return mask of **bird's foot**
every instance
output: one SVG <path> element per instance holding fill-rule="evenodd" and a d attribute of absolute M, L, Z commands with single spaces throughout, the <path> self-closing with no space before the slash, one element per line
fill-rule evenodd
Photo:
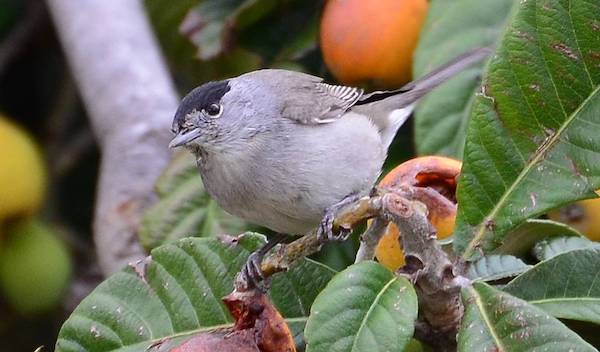
<path fill-rule="evenodd" d="M 264 293 L 270 288 L 270 278 L 264 274 L 261 268 L 262 261 L 265 256 L 270 250 L 283 241 L 283 235 L 278 235 L 271 239 L 262 247 L 258 250 L 250 254 L 246 263 L 236 278 L 236 287 L 239 287 L 244 290 L 255 288 Z"/>
<path fill-rule="evenodd" d="M 334 229 L 334 221 L 338 212 L 346 206 L 358 200 L 359 196 L 356 194 L 351 194 L 338 203 L 335 204 L 327 209 L 323 218 L 317 230 L 317 237 L 321 242 L 342 241 L 346 240 L 352 232 L 352 229 L 341 227 Z"/>
<path fill-rule="evenodd" d="M 241 282 L 240 286 L 247 290 L 248 289 L 255 288 L 264 293 L 269 290 L 270 284 L 270 279 L 264 275 L 261 269 L 261 264 L 265 254 L 258 253 L 261 251 L 256 251 L 251 254 L 248 259 L 246 263 L 239 274 L 239 279 Z"/>

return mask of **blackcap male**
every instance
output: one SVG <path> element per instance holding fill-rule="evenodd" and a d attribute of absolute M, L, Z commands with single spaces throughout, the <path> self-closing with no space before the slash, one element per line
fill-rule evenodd
<path fill-rule="evenodd" d="M 323 240 L 345 238 L 347 233 L 333 233 L 332 224 L 335 211 L 341 206 L 369 192 L 380 174 L 390 144 L 399 128 L 410 115 L 417 100 L 437 86 L 489 54 L 488 48 L 480 48 L 467 53 L 421 78 L 394 91 L 378 91 L 367 94 L 359 88 L 324 83 L 322 78 L 302 73 L 277 69 L 258 70 L 233 78 L 201 85 L 184 97 L 175 115 L 172 128 L 176 135 L 168 146 L 172 147 L 184 146 L 196 156 L 198 166 L 206 190 L 224 210 L 247 221 L 266 227 L 278 233 L 294 236 L 303 235 L 316 228 L 318 236 Z M 254 281 L 261 276 L 260 263 L 262 256 L 274 244 L 270 242 L 264 249 L 253 255 L 243 272 L 247 280 Z"/>

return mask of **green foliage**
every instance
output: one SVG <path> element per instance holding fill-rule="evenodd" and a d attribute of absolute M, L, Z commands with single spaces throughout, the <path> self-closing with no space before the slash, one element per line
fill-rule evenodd
<path fill-rule="evenodd" d="M 192 154 L 187 152 L 178 153 L 157 182 L 156 192 L 160 199 L 146 213 L 142 221 L 142 225 L 139 231 L 139 239 L 143 246 L 148 250 L 168 242 L 191 236 L 201 237 L 222 234 L 237 234 L 252 228 L 248 224 L 222 210 L 210 197 L 204 188 Z"/>
<path fill-rule="evenodd" d="M 401 352 L 411 339 L 417 314 L 417 298 L 414 290 L 408 281 L 395 275 L 384 267 L 374 262 L 368 261 L 353 265 L 336 275 L 319 295 L 315 301 L 305 329 L 305 335 L 307 343 L 307 352 L 325 351 L 330 352 L 384 350 Z"/>
<path fill-rule="evenodd" d="M 480 93 L 476 95 L 467 132 L 463 167 L 457 193 L 459 207 L 454 245 L 456 250 L 466 258 L 473 258 L 480 250 L 489 251 L 499 246 L 508 231 L 523 223 L 527 219 L 560 205 L 576 200 L 595 196 L 593 191 L 600 186 L 600 145 L 596 128 L 600 125 L 600 57 L 593 53 L 600 44 L 594 25 L 600 22 L 600 4 L 594 0 L 554 0 L 550 1 L 521 1 L 490 63 Z"/>
<path fill-rule="evenodd" d="M 514 279 L 504 288 L 506 292 L 526 300 L 556 317 L 577 320 L 581 320 L 600 324 L 600 248 L 596 245 L 595 248 L 580 249 L 564 252 L 539 263 L 535 267 Z"/>
<path fill-rule="evenodd" d="M 418 46 L 414 56 L 414 77 L 420 77 L 455 57 L 476 47 L 493 46 L 504 27 L 511 8 L 516 0 L 455 0 L 450 3 L 446 0 L 431 0 L 427 19 L 421 33 Z M 449 81 L 425 96 L 419 104 L 415 114 L 415 142 L 418 155 L 444 155 L 460 159 L 462 155 L 467 123 L 470 115 L 475 90 L 479 87 L 484 68 L 484 61 L 469 68 Z"/>
<path fill-rule="evenodd" d="M 306 57 L 316 46 L 318 15 L 322 5 L 321 1 L 288 0 L 284 1 L 266 0 L 191 0 L 175 2 L 164 0 L 146 0 L 146 6 L 161 43 L 173 68 L 186 86 L 196 85 L 203 81 L 238 75 L 245 72 L 265 67 L 292 67 L 297 70 L 306 70 L 312 63 Z"/>
<path fill-rule="evenodd" d="M 509 232 L 505 238 L 501 246 L 497 248 L 494 252 L 522 256 L 528 254 L 532 247 L 541 240 L 561 236 L 584 237 L 577 230 L 565 224 L 545 219 L 529 219 L 515 229 Z"/>
<path fill-rule="evenodd" d="M 254 234 L 247 234 L 237 239 L 189 238 L 153 250 L 150 257 L 133 267 L 129 267 L 113 275 L 93 291 L 76 309 L 62 327 L 56 347 L 56 351 L 147 351 L 148 347 L 160 341 L 163 348 L 172 348 L 192 334 L 212 328 L 231 325 L 232 318 L 220 299 L 232 290 L 234 277 L 246 260 L 249 254 L 264 243 L 264 237 Z M 274 303 L 283 316 L 296 324 L 304 322 L 315 295 L 321 290 L 334 274 L 333 270 L 305 259 L 300 265 L 275 278 L 270 293 Z"/>
<path fill-rule="evenodd" d="M 526 264 L 519 258 L 509 255 L 490 255 L 481 258 L 474 262 L 470 263 L 470 266 L 466 276 L 473 280 L 486 281 L 492 281 L 504 278 L 516 276 L 517 275 L 528 270 L 531 266 Z"/>
<path fill-rule="evenodd" d="M 500 291 L 484 283 L 475 282 L 472 287 L 466 287 L 463 291 L 463 301 L 466 305 L 466 309 L 458 339 L 458 351 L 464 352 L 477 351 L 536 351 L 546 349 L 553 351 L 597 351 L 595 349 L 570 330 L 559 321 L 538 308 L 522 300 Z"/>
<path fill-rule="evenodd" d="M 533 249 L 533 253 L 537 259 L 541 261 L 550 259 L 555 256 L 569 251 L 586 248 L 600 248 L 600 243 L 593 242 L 583 237 L 561 237 L 542 241 L 536 244 Z"/>

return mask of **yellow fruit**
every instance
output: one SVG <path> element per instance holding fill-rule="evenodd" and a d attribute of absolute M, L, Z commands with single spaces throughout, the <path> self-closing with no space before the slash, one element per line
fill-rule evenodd
<path fill-rule="evenodd" d="M 381 88 L 389 88 L 398 87 L 411 79 L 412 61 L 413 53 L 416 47 L 420 31 L 426 16 L 428 5 L 428 0 L 379 0 L 375 1 L 359 0 L 329 0 L 326 4 L 321 21 L 320 32 L 320 42 L 325 62 L 335 77 L 344 84 L 355 85 L 370 83 Z"/>
<path fill-rule="evenodd" d="M 0 250 L 0 293 L 16 311 L 26 315 L 45 312 L 57 306 L 61 299 L 67 287 L 71 272 L 71 263 L 69 254 L 63 242 L 46 226 L 34 220 L 29 219 L 12 225 L 8 228 Z"/>
<path fill-rule="evenodd" d="M 600 242 L 600 198 L 596 199 L 590 199 L 577 202 L 549 212 L 548 217 L 553 220 L 565 223 L 571 226 L 579 231 L 591 240 Z M 600 191 L 595 192 L 600 195 Z"/>
<path fill-rule="evenodd" d="M 434 196 L 424 193 L 424 198 L 418 199 L 428 207 L 428 219 L 436 229 L 438 239 L 444 239 L 453 233 L 456 214 L 456 202 L 455 195 L 457 178 L 460 172 L 461 162 L 450 158 L 431 156 L 412 159 L 396 167 L 385 176 L 378 186 L 384 188 L 392 188 L 400 186 L 410 186 L 418 188 L 424 188 L 436 191 Z M 405 264 L 404 254 L 399 242 L 399 230 L 394 224 L 390 224 L 376 249 L 376 257 L 381 264 L 394 271 Z"/>
<path fill-rule="evenodd" d="M 43 202 L 46 186 L 46 172 L 41 154 L 33 140 L 27 133 L 5 118 L 0 115 L 0 223 L 9 218 L 31 215 L 37 211 Z"/>

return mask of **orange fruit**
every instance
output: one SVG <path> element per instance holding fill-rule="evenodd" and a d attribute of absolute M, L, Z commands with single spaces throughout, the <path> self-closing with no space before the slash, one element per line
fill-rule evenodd
<path fill-rule="evenodd" d="M 419 188 L 426 188 L 435 192 L 425 192 L 423 198 L 418 200 L 422 202 L 428 207 L 428 219 L 436 229 L 438 239 L 445 239 L 453 233 L 456 215 L 456 181 L 461 169 L 461 162 L 450 158 L 434 156 L 427 156 L 412 159 L 397 166 L 384 177 L 378 185 L 382 188 L 392 188 L 400 186 L 411 186 Z M 381 264 L 394 271 L 405 264 L 404 254 L 400 244 L 400 233 L 395 224 L 389 223 L 386 232 L 380 241 L 376 249 L 376 257 Z"/>
<path fill-rule="evenodd" d="M 600 198 L 590 199 L 577 202 L 548 212 L 548 217 L 553 220 L 565 223 L 574 228 L 591 240 L 600 242 Z M 600 196 L 600 190 L 595 192 Z"/>
<path fill-rule="evenodd" d="M 340 82 L 350 85 L 362 85 L 366 83 L 382 88 L 398 87 L 411 79 L 413 53 L 417 44 L 421 28 L 425 20 L 428 7 L 428 0 L 327 0 L 321 20 L 320 33 L 320 43 L 325 63 L 333 74 Z"/>

